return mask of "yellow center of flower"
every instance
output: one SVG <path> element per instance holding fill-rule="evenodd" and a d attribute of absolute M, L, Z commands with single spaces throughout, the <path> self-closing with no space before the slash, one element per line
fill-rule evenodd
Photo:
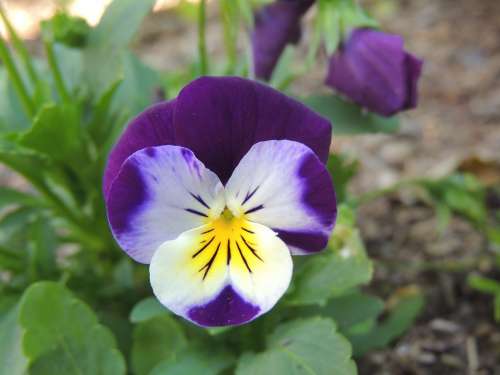
<path fill-rule="evenodd" d="M 247 220 L 244 215 L 239 216 L 235 216 L 229 209 L 225 208 L 221 215 L 214 219 L 209 221 L 200 235 L 200 240 L 198 245 L 192 252 L 192 260 L 197 271 L 204 280 L 212 274 L 228 266 L 234 267 L 252 273 L 252 270 L 263 260 L 259 254 L 256 235 L 253 229 L 253 223 Z"/>

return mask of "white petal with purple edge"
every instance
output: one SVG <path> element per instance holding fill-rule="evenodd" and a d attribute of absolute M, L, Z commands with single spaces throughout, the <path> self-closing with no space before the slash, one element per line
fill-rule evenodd
<path fill-rule="evenodd" d="M 226 205 L 236 215 L 243 215 L 250 221 L 262 224 L 274 230 L 289 247 L 293 254 L 306 254 L 321 250 L 326 246 L 336 218 L 336 200 L 331 178 L 325 167 L 313 152 L 306 146 L 297 142 L 287 140 L 259 142 L 252 147 L 239 163 L 225 187 Z"/>
<path fill-rule="evenodd" d="M 132 154 L 123 164 L 107 195 L 108 219 L 114 236 L 121 247 L 135 260 L 142 263 L 149 263 L 156 249 L 166 241 L 177 238 L 181 233 L 205 224 L 213 218 L 218 217 L 224 208 L 223 186 L 217 176 L 209 170 L 186 148 L 168 145 L 145 148 Z"/>
<path fill-rule="evenodd" d="M 150 265 L 150 279 L 153 290 L 160 302 L 175 313 L 201 326 L 220 326 L 241 324 L 252 320 L 271 309 L 287 289 L 291 278 L 293 266 L 290 253 L 285 243 L 279 239 L 273 231 L 259 224 L 249 222 L 241 218 L 226 219 L 222 217 L 212 223 L 184 233 L 175 240 L 165 242 L 155 253 Z"/>

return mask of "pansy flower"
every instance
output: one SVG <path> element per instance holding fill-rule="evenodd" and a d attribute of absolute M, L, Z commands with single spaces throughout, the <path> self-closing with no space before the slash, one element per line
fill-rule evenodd
<path fill-rule="evenodd" d="M 282 53 L 288 44 L 295 44 L 299 42 L 301 35 L 301 29 L 300 20 L 310 7 L 314 4 L 314 0 L 277 0 L 272 3 L 264 6 L 256 12 L 254 17 L 255 25 L 251 35 L 253 56 L 254 72 L 256 77 L 268 81 L 271 77 L 274 69 Z"/>
<path fill-rule="evenodd" d="M 154 105 L 138 116 L 130 123 L 110 154 L 104 177 L 104 192 L 109 222 L 113 235 L 122 249 L 136 261 L 150 265 L 150 281 L 154 293 L 161 303 L 173 312 L 201 326 L 220 326 L 241 324 L 252 320 L 271 309 L 288 288 L 293 267 L 291 255 L 315 253 L 325 248 L 336 218 L 336 200 L 331 178 L 324 165 L 327 160 L 331 136 L 331 124 L 300 103 L 262 84 L 237 77 L 205 77 L 193 81 L 182 90 L 176 99 Z"/>
<path fill-rule="evenodd" d="M 360 28 L 352 31 L 349 36 L 330 60 L 326 84 L 346 96 L 359 105 L 383 116 L 391 116 L 398 112 L 416 107 L 418 99 L 417 85 L 422 71 L 423 61 L 405 50 L 403 38 L 398 35 L 385 33 L 377 30 L 366 28 Z"/>

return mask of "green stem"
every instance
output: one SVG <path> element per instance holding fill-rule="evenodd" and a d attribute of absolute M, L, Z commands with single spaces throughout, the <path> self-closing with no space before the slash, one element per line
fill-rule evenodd
<path fill-rule="evenodd" d="M 24 83 L 14 62 L 11 55 L 6 43 L 3 38 L 0 37 L 0 58 L 3 62 L 3 63 L 12 82 L 15 90 L 28 117 L 33 118 L 35 111 L 35 107 L 33 102 Z"/>
<path fill-rule="evenodd" d="M 64 102 L 69 102 L 70 98 L 69 94 L 63 80 L 62 75 L 56 60 L 54 52 L 53 43 L 44 39 L 44 46 L 49 66 L 53 76 L 56 86 L 59 95 Z"/>
<path fill-rule="evenodd" d="M 15 29 L 11 23 L 2 5 L 0 3 L 0 15 L 5 25 L 11 39 L 14 47 L 17 51 L 33 84 L 35 84 L 38 80 L 38 78 L 35 70 L 30 56 L 27 49 L 22 41 L 19 37 Z"/>
<path fill-rule="evenodd" d="M 198 11 L 198 50 L 200 69 L 200 75 L 206 75 L 208 71 L 208 62 L 206 46 L 206 0 L 201 0 L 199 4 Z"/>
<path fill-rule="evenodd" d="M 237 49 L 236 42 L 238 34 L 239 24 L 239 18 L 231 10 L 233 5 L 231 5 L 233 0 L 227 0 L 223 1 L 220 1 L 220 7 L 223 19 L 223 25 L 224 43 L 227 60 L 226 74 L 233 74 L 237 63 Z"/>

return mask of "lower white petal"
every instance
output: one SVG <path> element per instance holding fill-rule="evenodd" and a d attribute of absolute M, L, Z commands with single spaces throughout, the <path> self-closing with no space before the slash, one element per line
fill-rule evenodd
<path fill-rule="evenodd" d="M 175 240 L 165 242 L 155 253 L 150 264 L 150 279 L 153 290 L 160 302 L 175 313 L 203 326 L 220 326 L 241 324 L 252 320 L 271 309 L 287 289 L 291 278 L 293 266 L 290 253 L 285 243 L 278 238 L 274 232 L 262 225 L 235 218 L 228 220 L 222 217 L 210 224 L 183 233 Z"/>

